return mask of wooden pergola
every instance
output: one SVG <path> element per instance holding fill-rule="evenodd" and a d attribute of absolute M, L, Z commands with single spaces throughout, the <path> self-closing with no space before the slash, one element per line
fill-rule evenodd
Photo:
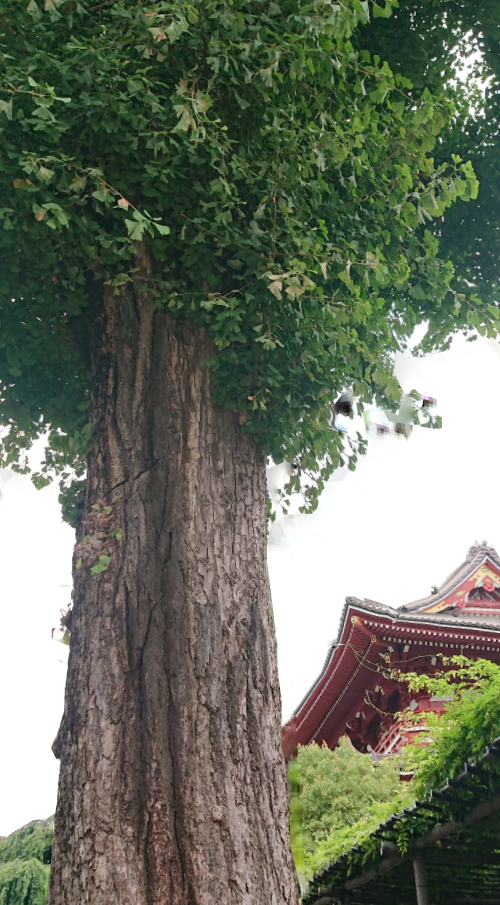
<path fill-rule="evenodd" d="M 329 905 L 334 902 L 343 905 L 500 905 L 500 736 L 490 746 L 478 762 L 466 764 L 461 774 L 412 808 L 392 817 L 376 829 L 362 846 L 355 847 L 314 876 L 304 905 Z"/>

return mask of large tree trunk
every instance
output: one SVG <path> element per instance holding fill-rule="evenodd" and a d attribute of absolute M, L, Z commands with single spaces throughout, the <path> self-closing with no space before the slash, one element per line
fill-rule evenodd
<path fill-rule="evenodd" d="M 213 352 L 204 332 L 155 308 L 150 297 L 130 284 L 118 297 L 104 290 L 92 340 L 92 447 L 90 452 L 86 509 L 75 550 L 75 587 L 65 711 L 54 749 L 61 762 L 53 860 L 48 899 L 50 905 L 294 905 L 298 899 L 289 839 L 286 775 L 280 744 L 280 705 L 275 640 L 266 562 L 265 460 L 261 452 L 239 426 L 237 416 L 211 404 L 209 372 L 203 361 Z M 101 556 L 111 557 L 106 571 L 90 572 Z"/>

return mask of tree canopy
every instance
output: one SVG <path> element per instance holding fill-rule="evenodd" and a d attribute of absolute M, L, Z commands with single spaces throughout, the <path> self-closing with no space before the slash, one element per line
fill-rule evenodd
<path fill-rule="evenodd" d="M 395 7 L 392 17 L 380 27 L 378 21 L 360 32 L 363 45 L 386 60 L 394 71 L 404 73 L 412 82 L 417 92 L 427 87 L 432 91 L 443 91 L 454 100 L 455 113 L 443 130 L 435 159 L 441 163 L 456 149 L 472 162 L 480 187 L 478 197 L 468 205 L 453 206 L 444 220 L 436 224 L 442 254 L 451 255 L 455 266 L 455 285 L 467 295 L 474 290 L 484 303 L 496 307 L 500 282 L 500 224 L 498 217 L 500 194 L 500 174 L 498 168 L 498 141 L 500 126 L 500 3 L 496 0 L 459 0 L 427 0 L 415 3 L 410 0 Z M 431 315 L 425 348 L 431 348 L 433 343 L 446 343 L 446 335 L 442 328 L 442 311 L 436 317 Z"/>
<path fill-rule="evenodd" d="M 451 206 L 477 197 L 478 181 L 460 143 L 445 150 L 440 135 L 470 111 L 470 100 L 461 95 L 458 109 L 446 89 L 447 74 L 413 87 L 405 72 L 408 56 L 387 63 L 370 49 L 371 19 L 380 20 L 372 42 L 389 24 L 394 2 L 309 0 L 267 4 L 205 0 L 144 3 L 0 0 L 0 187 L 0 387 L 5 463 L 14 463 L 33 438 L 50 429 L 49 450 L 40 483 L 53 468 L 71 484 L 70 465 L 82 477 L 90 433 L 88 423 L 89 301 L 95 281 L 119 288 L 135 276 L 139 248 L 158 304 L 206 329 L 213 343 L 212 367 L 214 400 L 237 413 L 243 430 L 252 433 L 276 462 L 288 459 L 315 478 L 306 492 L 306 507 L 314 507 L 325 479 L 346 457 L 353 468 L 363 442 L 346 444 L 331 425 L 332 403 L 342 390 L 355 384 L 360 403 L 376 398 L 387 407 L 397 407 L 400 391 L 392 371 L 392 352 L 403 347 L 418 322 L 434 325 L 427 345 L 442 343 L 456 330 L 473 328 L 496 336 L 498 308 L 454 276 L 455 238 L 441 240 L 441 219 Z M 77 492 L 67 498 L 74 517 L 79 514 Z M 467 256 L 461 249 L 456 262 L 459 269 Z M 436 40 L 432 27 L 425 40 Z"/>

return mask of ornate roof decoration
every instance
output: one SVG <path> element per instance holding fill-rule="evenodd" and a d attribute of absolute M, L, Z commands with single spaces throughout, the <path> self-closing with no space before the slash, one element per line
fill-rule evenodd
<path fill-rule="evenodd" d="M 421 612 L 436 613 L 457 608 L 477 611 L 484 610 L 498 610 L 500 616 L 500 592 L 497 594 L 496 584 L 500 590 L 500 558 L 496 550 L 485 541 L 470 547 L 464 562 L 448 576 L 438 588 L 433 588 L 431 595 L 403 606 L 399 609 L 400 613 Z"/>
<path fill-rule="evenodd" d="M 497 560 L 499 559 L 497 552 L 494 548 L 488 545 L 487 541 L 483 541 L 479 544 L 476 540 L 476 544 L 470 547 L 466 557 L 466 562 L 468 563 L 474 561 L 478 558 L 481 558 L 485 556 L 489 556 Z"/>

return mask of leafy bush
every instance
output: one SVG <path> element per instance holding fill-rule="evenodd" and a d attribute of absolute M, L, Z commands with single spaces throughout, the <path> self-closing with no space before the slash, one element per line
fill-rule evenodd
<path fill-rule="evenodd" d="M 365 836 L 393 813 L 412 803 L 412 790 L 410 784 L 400 784 L 398 767 L 391 758 L 374 765 L 370 756 L 361 754 L 354 749 L 348 739 L 344 738 L 333 752 L 325 744 L 322 748 L 315 744 L 299 747 L 297 768 L 304 840 L 306 873 L 309 877 L 323 866 L 356 843 L 359 836 Z"/>
<path fill-rule="evenodd" d="M 36 859 L 45 864 L 50 863 L 54 831 L 54 825 L 53 816 L 45 821 L 34 821 L 15 831 L 7 837 L 0 840 L 0 863 L 10 862 L 17 859 L 22 860 Z"/>
<path fill-rule="evenodd" d="M 46 871 L 40 862 L 34 858 L 27 860 L 16 860 L 0 865 L 0 905 L 44 905 L 46 891 Z"/>

